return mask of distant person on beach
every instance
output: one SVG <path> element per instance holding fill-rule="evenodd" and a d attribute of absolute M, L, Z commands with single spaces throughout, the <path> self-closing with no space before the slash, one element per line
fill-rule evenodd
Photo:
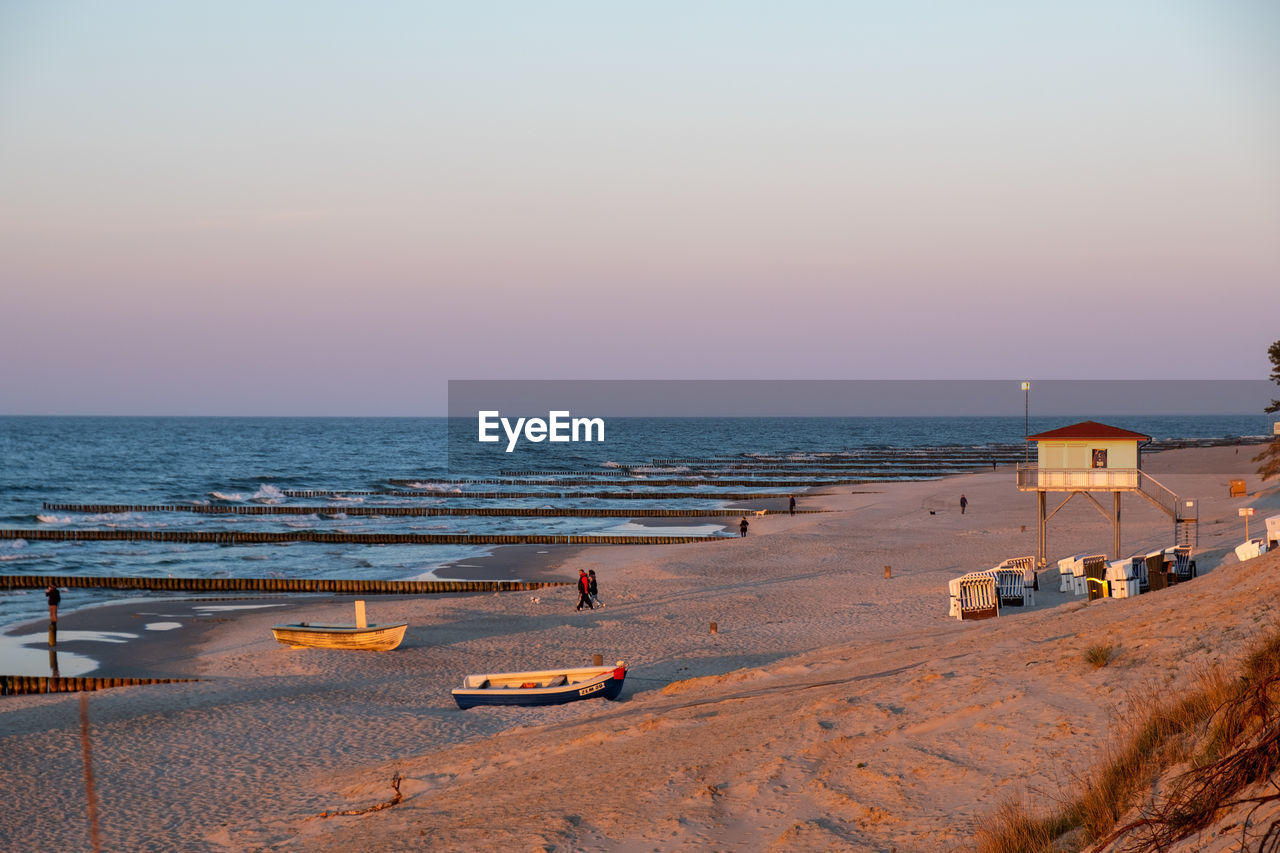
<path fill-rule="evenodd" d="M 789 511 L 792 516 L 795 514 L 796 502 L 794 495 L 791 495 L 789 501 Z"/>
<path fill-rule="evenodd" d="M 48 603 L 50 615 L 50 621 L 52 625 L 56 625 L 57 621 L 57 609 L 60 602 L 60 591 L 54 584 L 49 584 L 45 592 Z"/>
<path fill-rule="evenodd" d="M 595 609 L 591 601 L 590 590 L 590 580 L 586 572 L 580 569 L 580 574 L 577 585 L 579 594 L 579 599 L 576 607 L 576 611 L 580 611 L 584 605 L 590 609 Z"/>
<path fill-rule="evenodd" d="M 967 507 L 968 503 L 966 496 L 962 493 L 960 499 L 960 503 L 961 513 L 964 514 Z"/>
<path fill-rule="evenodd" d="M 590 600 L 593 605 L 604 606 L 598 596 L 598 590 L 596 574 L 594 569 L 588 571 L 589 578 L 588 589 Z"/>
<path fill-rule="evenodd" d="M 740 529 L 740 537 L 746 537 L 749 524 L 745 516 L 741 519 L 739 527 Z"/>

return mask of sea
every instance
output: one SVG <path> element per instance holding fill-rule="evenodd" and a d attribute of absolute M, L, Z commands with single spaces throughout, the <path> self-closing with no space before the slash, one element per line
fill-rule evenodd
<path fill-rule="evenodd" d="M 614 424 L 605 442 L 576 444 L 549 458 L 514 462 L 502 472 L 455 442 L 450 453 L 448 418 L 0 417 L 0 575 L 433 579 L 435 569 L 490 553 L 498 546 L 466 544 L 231 544 L 130 541 L 43 541 L 11 533 L 31 530 L 320 531 L 336 533 L 654 535 L 727 536 L 732 519 L 690 518 L 656 524 L 625 517 L 556 516 L 555 510 L 606 508 L 712 509 L 728 506 L 742 493 L 784 495 L 824 484 L 931 478 L 1023 461 L 1025 436 L 1091 417 L 1025 417 L 635 418 Z M 1271 434 L 1271 418 L 1262 415 L 1112 416 L 1097 419 L 1168 442 L 1262 437 Z M 542 507 L 552 514 L 536 517 L 354 514 L 351 508 L 435 507 Z M 0 582 L 0 627 L 41 618 L 47 613 L 42 591 L 7 588 Z M 172 511 L 171 507 L 231 508 L 252 506 L 322 508 L 307 514 L 238 515 L 231 512 Z M 63 600 L 63 610 L 117 600 L 126 593 L 78 588 Z M 139 509 L 104 512 L 59 508 L 106 504 Z"/>

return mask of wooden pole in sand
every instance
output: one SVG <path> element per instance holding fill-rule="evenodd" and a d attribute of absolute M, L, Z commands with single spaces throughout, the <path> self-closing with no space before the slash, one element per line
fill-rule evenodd
<path fill-rule="evenodd" d="M 87 808 L 92 849 L 97 853 L 101 850 L 98 821 L 96 797 L 92 765 L 88 718 L 88 695 L 82 693 L 80 697 L 80 723 Z"/>
<path fill-rule="evenodd" d="M 357 628 L 364 628 L 368 627 L 365 604 L 365 600 L 355 600 L 355 615 Z"/>

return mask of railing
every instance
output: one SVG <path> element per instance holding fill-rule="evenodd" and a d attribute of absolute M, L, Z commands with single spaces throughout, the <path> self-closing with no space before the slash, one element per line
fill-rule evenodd
<path fill-rule="evenodd" d="M 1034 464 L 1022 464 L 1017 466 L 1017 486 L 1020 490 L 1041 491 L 1107 491 L 1138 490 L 1142 472 L 1135 468 L 1091 468 L 1069 469 L 1046 469 Z"/>
<path fill-rule="evenodd" d="M 1149 475 L 1144 472 L 1140 472 L 1139 491 L 1176 520 L 1182 519 L 1184 515 L 1179 509 L 1179 498 L 1174 492 Z"/>

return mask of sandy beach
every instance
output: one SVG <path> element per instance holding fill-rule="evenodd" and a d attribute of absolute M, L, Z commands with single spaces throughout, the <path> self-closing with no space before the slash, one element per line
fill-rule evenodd
<path fill-rule="evenodd" d="M 161 851 L 532 850 L 951 850 L 971 847 L 974 824 L 1013 794 L 1043 805 L 1066 799 L 1084 771 L 1127 732 L 1126 723 L 1149 697 L 1191 687 L 1205 667 L 1233 663 L 1255 636 L 1277 628 L 1268 591 L 1280 554 L 1238 563 L 1231 549 L 1245 538 L 1237 507 L 1255 506 L 1255 522 L 1280 511 L 1280 489 L 1258 483 L 1253 446 L 1168 451 L 1144 458 L 1143 468 L 1180 495 L 1201 501 L 1197 580 L 1135 599 L 1087 602 L 1059 591 L 1055 559 L 1078 552 L 1110 552 L 1112 527 L 1087 501 L 1073 500 L 1048 523 L 1050 569 L 1042 574 L 1035 606 L 1006 609 L 999 619 L 963 623 L 947 617 L 947 580 L 1035 550 L 1035 496 L 1017 491 L 1010 467 L 942 480 L 833 488 L 799 501 L 830 513 L 753 517 L 747 538 L 687 545 L 573 549 L 537 556 L 539 575 L 572 581 L 580 567 L 598 571 L 605 608 L 578 614 L 571 586 L 533 593 L 368 599 L 371 620 L 410 622 L 404 646 L 390 654 L 291 650 L 272 640 L 269 625 L 292 618 L 350 621 L 351 598 L 262 598 L 230 602 L 145 600 L 66 614 L 61 632 L 129 632 L 138 638 L 117 645 L 67 639 L 58 648 L 100 660 L 100 673 L 199 678 L 196 682 L 112 689 L 86 695 L 101 850 Z M 0 752 L 4 757 L 0 849 L 91 850 L 78 695 L 0 697 Z M 630 667 L 622 698 L 549 708 L 457 710 L 449 692 L 466 673 L 586 665 L 596 653 Z M 1172 545 L 1172 522 L 1143 500 L 1124 500 L 1122 551 L 1126 554 Z M 1099 670 L 1083 660 L 1086 649 L 1103 642 L 1115 645 L 1113 663 Z M 331 816 L 384 803 L 402 774 L 402 802 L 361 816 Z M 1229 479 L 1246 479 L 1249 497 L 1228 498 Z M 494 557 L 510 573 L 520 552 L 510 548 Z"/>

